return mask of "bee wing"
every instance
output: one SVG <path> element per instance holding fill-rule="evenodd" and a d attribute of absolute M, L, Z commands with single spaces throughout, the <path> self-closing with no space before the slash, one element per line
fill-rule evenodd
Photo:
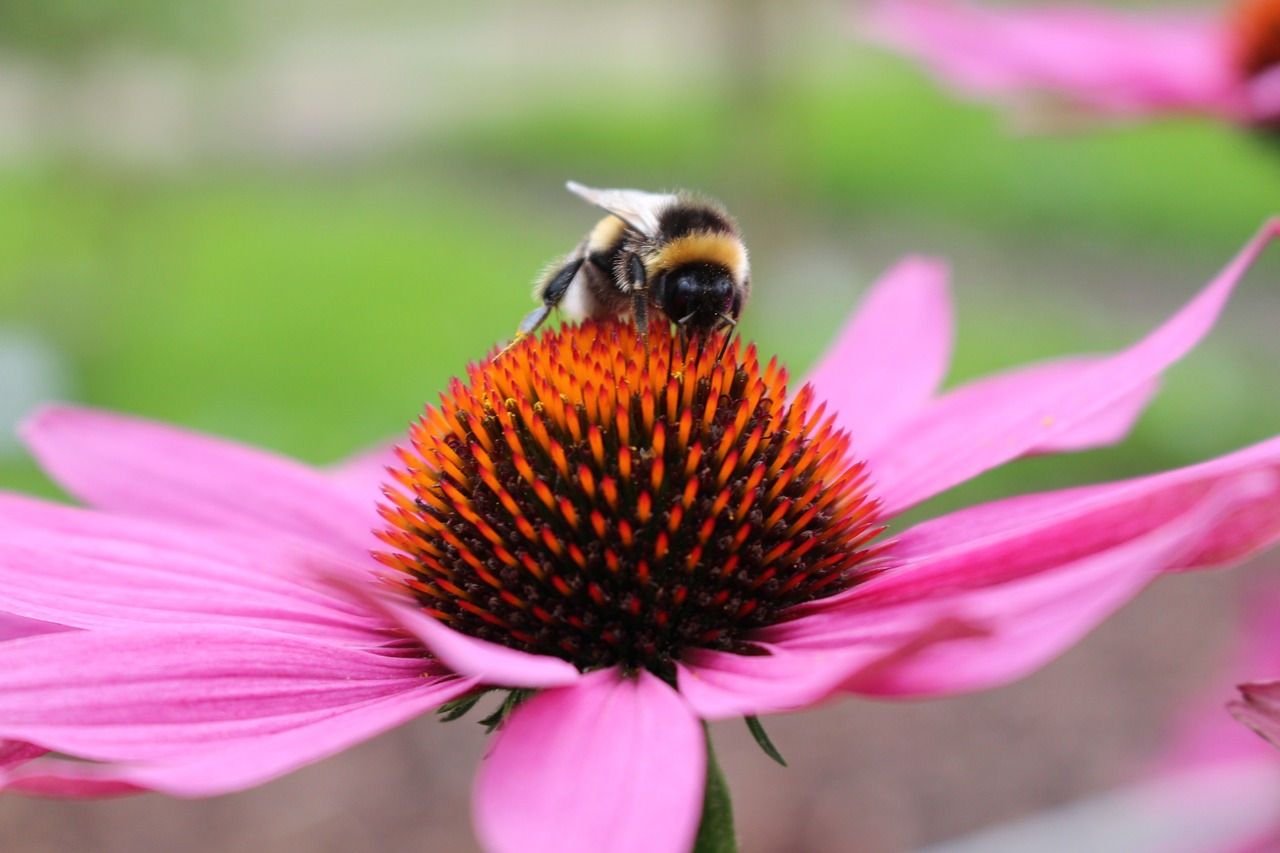
<path fill-rule="evenodd" d="M 568 189 L 588 202 L 623 220 L 632 228 L 647 236 L 657 235 L 659 228 L 659 218 L 661 211 L 678 202 L 679 197 L 673 194 L 653 193 L 628 189 L 601 189 L 588 187 L 570 180 L 566 185 Z"/>

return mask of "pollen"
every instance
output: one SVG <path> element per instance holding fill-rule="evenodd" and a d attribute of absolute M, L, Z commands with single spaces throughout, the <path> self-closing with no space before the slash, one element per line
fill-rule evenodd
<path fill-rule="evenodd" d="M 388 527 L 379 534 L 389 550 L 374 555 L 391 571 L 387 578 L 429 614 L 463 633 L 520 650 L 561 657 L 584 671 L 617 664 L 670 677 L 673 663 L 693 649 L 748 650 L 752 631 L 788 618 L 788 608 L 845 590 L 871 576 L 882 529 L 864 465 L 852 459 L 847 438 L 814 402 L 808 386 L 789 400 L 786 373 L 774 360 L 762 369 L 754 346 L 719 339 L 683 341 L 663 323 L 651 328 L 647 347 L 627 321 L 576 324 L 522 340 L 499 356 L 474 365 L 413 425 L 380 512 Z"/>
<path fill-rule="evenodd" d="M 1232 29 L 1234 40 L 1235 65 L 1246 79 L 1252 79 L 1280 65 L 1280 0 L 1237 0 L 1232 12 Z"/>

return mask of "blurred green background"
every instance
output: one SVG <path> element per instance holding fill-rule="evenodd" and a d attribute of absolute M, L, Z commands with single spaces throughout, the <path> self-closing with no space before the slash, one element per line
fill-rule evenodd
<path fill-rule="evenodd" d="M 952 382 L 1034 358 L 1120 347 L 1156 325 L 1208 280 L 1280 204 L 1280 146 L 1204 120 L 1182 119 L 1055 138 L 1013 136 L 994 109 L 957 102 L 906 62 L 856 42 L 853 7 L 824 2 L 481 2 L 150 0 L 25 0 L 0 6 L 0 488 L 56 494 L 9 436 L 22 412 L 51 396 L 158 418 L 325 464 L 396 434 L 466 364 L 508 337 L 531 304 L 530 284 L 546 262 L 572 248 L 599 215 L 563 190 L 566 178 L 605 187 L 688 188 L 719 198 L 738 216 L 753 256 L 755 291 L 741 330 L 803 374 L 877 274 L 906 252 L 936 253 L 953 260 L 960 336 Z M 1211 339 L 1177 368 L 1131 440 L 1119 448 L 1016 464 L 939 499 L 941 504 L 1183 465 L 1280 431 L 1277 248 L 1248 279 Z"/>
<path fill-rule="evenodd" d="M 7 435 L 16 412 L 49 394 L 191 425 L 323 463 L 395 433 L 462 366 L 508 336 L 530 304 L 530 281 L 548 260 L 572 247 L 596 215 L 561 189 L 566 177 L 601 186 L 693 189 L 721 198 L 740 219 L 754 257 L 756 292 L 743 331 L 802 373 L 874 276 L 905 251 L 941 253 L 955 260 L 960 340 L 954 379 L 1036 357 L 1121 344 L 1167 315 L 1226 259 L 1276 206 L 1280 152 L 1233 129 L 1189 119 L 1057 139 L 1010 136 L 995 111 L 957 103 L 902 61 L 856 43 L 853 10 L 820 2 L 777 7 L 763 2 L 469 4 L 172 2 L 99 0 L 95 3 L 6 4 L 0 21 L 0 165 L 0 349 Z M 1208 351 L 1191 360 L 1124 453 L 1047 466 L 1067 479 L 1184 461 L 1267 432 L 1280 423 L 1270 386 L 1272 336 L 1238 310 Z M 47 489 L 5 435 L 0 484 Z M 1275 309 L 1255 283 L 1244 300 Z"/>

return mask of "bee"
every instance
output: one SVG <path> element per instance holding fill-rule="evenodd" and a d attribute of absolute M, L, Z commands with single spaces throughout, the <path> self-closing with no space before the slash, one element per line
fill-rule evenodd
<path fill-rule="evenodd" d="M 566 186 L 572 192 L 607 213 L 567 257 L 551 265 L 535 286 L 534 295 L 541 303 L 521 321 L 514 343 L 530 336 L 556 308 L 571 319 L 600 319 L 631 314 L 641 339 L 646 341 L 650 320 L 656 316 L 677 325 L 683 338 L 735 326 L 751 289 L 747 253 L 734 221 L 720 205 L 681 193 L 663 194 L 626 189 L 595 189 L 570 181 Z"/>

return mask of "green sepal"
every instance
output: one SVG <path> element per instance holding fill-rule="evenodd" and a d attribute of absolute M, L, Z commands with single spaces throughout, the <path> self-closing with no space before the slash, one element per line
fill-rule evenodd
<path fill-rule="evenodd" d="M 517 706 L 536 692 L 532 690 L 515 688 L 508 691 L 507 695 L 501 704 L 493 713 L 477 722 L 486 727 L 486 733 L 490 734 L 500 726 L 509 716 Z"/>
<path fill-rule="evenodd" d="M 480 691 L 442 704 L 435 712 L 442 722 L 451 722 L 461 718 L 471 711 L 480 700 L 488 691 Z"/>
<path fill-rule="evenodd" d="M 701 819 L 692 853 L 737 853 L 738 849 L 734 827 L 733 811 L 729 788 L 712 746 L 709 728 L 704 721 L 703 725 L 706 738 L 706 780 Z"/>
<path fill-rule="evenodd" d="M 766 755 L 783 767 L 788 767 L 787 763 L 770 739 L 762 724 L 756 716 L 745 716 L 744 720 L 749 730 L 757 743 Z"/>

